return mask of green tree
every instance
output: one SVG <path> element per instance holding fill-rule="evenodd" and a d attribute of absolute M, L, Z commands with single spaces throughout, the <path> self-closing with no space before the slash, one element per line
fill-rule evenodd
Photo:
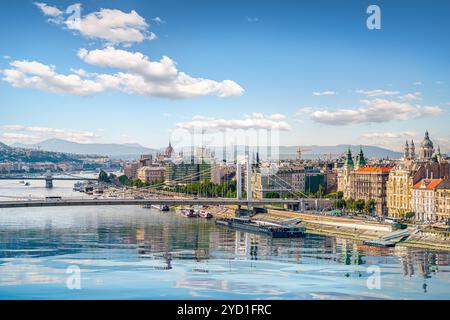
<path fill-rule="evenodd" d="M 365 203 L 364 211 L 368 214 L 372 214 L 375 210 L 376 206 L 376 201 L 374 199 L 370 198 Z"/>
<path fill-rule="evenodd" d="M 354 211 L 355 209 L 355 200 L 352 198 L 348 198 L 346 201 L 346 208 L 351 211 Z"/>
<path fill-rule="evenodd" d="M 128 178 L 126 175 L 122 175 L 118 177 L 119 182 L 123 185 L 126 185 L 129 179 Z"/>
<path fill-rule="evenodd" d="M 315 194 L 315 195 L 317 198 L 321 198 L 323 197 L 324 189 L 324 188 L 322 184 L 320 184 L 318 188 L 318 190 Z"/>
<path fill-rule="evenodd" d="M 103 171 L 100 171 L 98 179 L 101 182 L 110 182 L 110 180 L 107 173 L 106 172 L 102 170 Z"/>
<path fill-rule="evenodd" d="M 338 199 L 333 202 L 333 207 L 334 209 L 338 209 L 342 210 L 342 209 L 346 208 L 346 201 L 343 199 Z"/>
<path fill-rule="evenodd" d="M 366 202 L 365 204 L 365 201 L 363 199 L 359 199 L 355 201 L 355 210 L 360 213 L 364 210 Z"/>
<path fill-rule="evenodd" d="M 405 215 L 405 219 L 410 220 L 412 220 L 414 217 L 415 216 L 415 212 L 407 212 Z"/>

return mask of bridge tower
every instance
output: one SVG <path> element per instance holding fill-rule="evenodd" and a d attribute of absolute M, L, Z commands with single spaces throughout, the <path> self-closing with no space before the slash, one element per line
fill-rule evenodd
<path fill-rule="evenodd" d="M 53 178 L 50 170 L 47 170 L 45 177 L 46 187 L 47 188 L 53 188 Z"/>
<path fill-rule="evenodd" d="M 250 156 L 248 156 L 247 159 L 247 177 L 246 181 L 247 187 L 247 202 L 251 202 L 252 200 L 252 166 L 250 158 Z"/>
<path fill-rule="evenodd" d="M 237 193 L 236 191 L 237 196 L 237 200 L 241 200 L 242 198 L 242 167 L 240 163 L 238 162 L 236 162 L 236 187 Z"/>

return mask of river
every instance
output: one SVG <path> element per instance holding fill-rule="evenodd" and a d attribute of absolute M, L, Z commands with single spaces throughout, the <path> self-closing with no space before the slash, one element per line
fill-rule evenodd
<path fill-rule="evenodd" d="M 381 250 L 371 250 L 357 242 L 334 237 L 310 235 L 300 239 L 271 239 L 266 237 L 227 229 L 215 225 L 213 221 L 185 218 L 174 212 L 166 212 L 134 206 L 80 207 L 0 209 L 0 299 L 448 299 L 450 295 L 450 252 L 398 247 Z M 31 186 L 25 186 L 17 181 L 0 181 L 0 197 L 5 200 L 10 197 L 83 196 L 72 190 L 73 181 L 55 181 L 55 187 L 50 190 L 44 189 L 44 181 L 30 181 Z"/>

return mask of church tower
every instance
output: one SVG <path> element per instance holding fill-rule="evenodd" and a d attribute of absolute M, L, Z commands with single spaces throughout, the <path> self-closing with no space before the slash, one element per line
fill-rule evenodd
<path fill-rule="evenodd" d="M 352 158 L 352 154 L 350 148 L 348 148 L 348 149 L 342 170 L 338 177 L 338 181 L 339 189 L 344 192 L 344 197 L 349 197 L 350 193 L 351 181 L 352 174 L 354 170 L 354 163 Z"/>
<path fill-rule="evenodd" d="M 415 141 L 411 140 L 411 143 L 409 151 L 409 156 L 411 160 L 415 160 L 415 147 L 414 142 Z"/>
<path fill-rule="evenodd" d="M 407 139 L 405 144 L 404 151 L 404 160 L 409 160 L 411 159 L 410 154 L 410 150 L 409 145 Z"/>
<path fill-rule="evenodd" d="M 366 165 L 366 162 L 365 157 L 361 146 L 360 149 L 359 153 L 357 157 L 357 161 L 356 165 L 357 167 L 361 167 Z"/>
<path fill-rule="evenodd" d="M 354 165 L 353 159 L 352 158 L 352 154 L 350 149 L 349 147 L 346 155 L 346 158 L 344 162 L 344 166 L 347 167 L 353 167 Z"/>

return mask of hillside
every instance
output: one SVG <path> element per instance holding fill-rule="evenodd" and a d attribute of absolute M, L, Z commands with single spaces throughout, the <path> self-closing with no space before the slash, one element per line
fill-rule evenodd
<path fill-rule="evenodd" d="M 83 144 L 59 139 L 49 139 L 39 143 L 27 145 L 21 144 L 20 147 L 33 149 L 37 149 L 56 152 L 60 152 L 76 154 L 91 154 L 115 157 L 136 157 L 142 154 L 155 154 L 158 150 L 144 147 L 137 144 L 112 144 L 90 143 Z M 20 146 L 16 144 L 15 146 Z"/>

